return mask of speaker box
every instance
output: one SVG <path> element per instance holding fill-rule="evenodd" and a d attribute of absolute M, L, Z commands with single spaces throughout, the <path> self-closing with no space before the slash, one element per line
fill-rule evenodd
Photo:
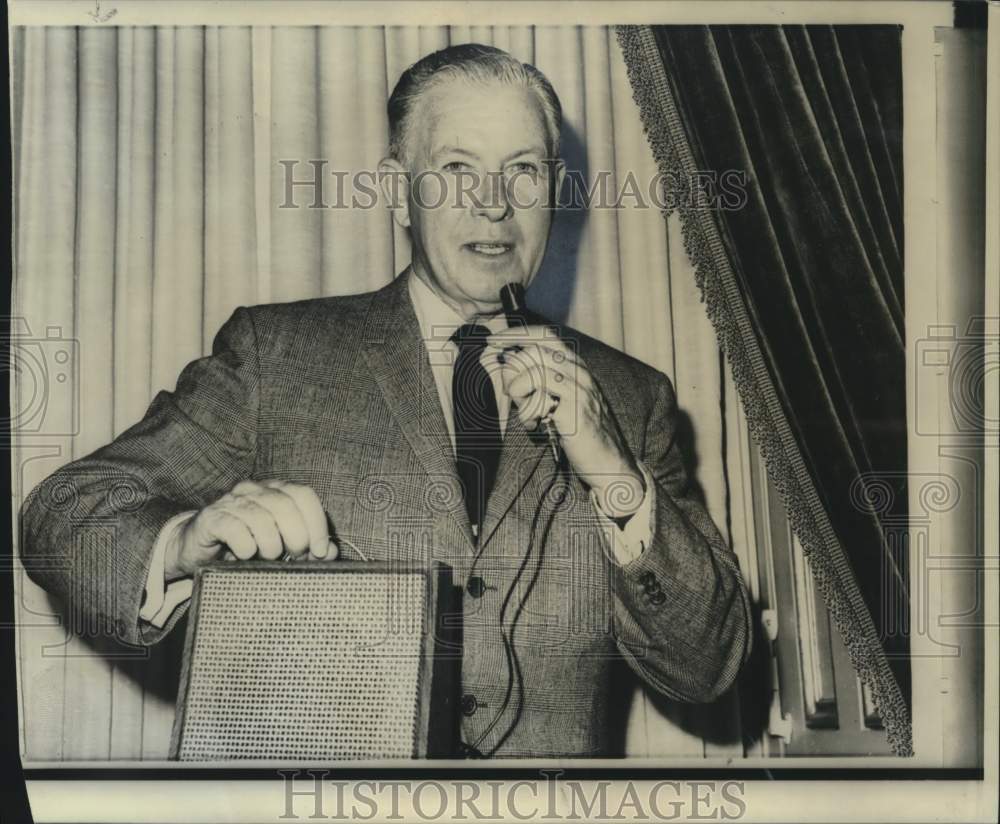
<path fill-rule="evenodd" d="M 434 758 L 454 757 L 458 740 L 458 693 L 461 661 L 460 607 L 449 567 L 436 563 L 431 568 L 377 563 L 301 561 L 295 562 L 220 562 L 201 568 L 195 576 L 170 755 L 181 761 L 263 760 L 308 761 Z"/>

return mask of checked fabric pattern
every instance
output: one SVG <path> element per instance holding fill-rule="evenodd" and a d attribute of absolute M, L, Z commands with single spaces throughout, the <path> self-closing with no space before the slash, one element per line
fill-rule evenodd
<path fill-rule="evenodd" d="M 612 681 L 627 667 L 651 688 L 680 701 L 712 701 L 732 684 L 749 651 L 749 602 L 735 559 L 691 489 L 675 438 L 678 415 L 670 380 L 642 363 L 567 327 L 554 327 L 567 345 L 575 348 L 602 389 L 625 441 L 657 483 L 651 543 L 636 560 L 620 566 L 611 559 L 608 526 L 595 514 L 588 491 L 573 474 L 550 484 L 556 470 L 543 433 L 530 432 L 512 415 L 478 536 L 473 535 L 448 431 L 407 287 L 408 272 L 380 290 L 367 294 L 238 309 L 218 333 L 212 355 L 187 365 L 174 391 L 158 393 L 144 418 L 107 446 L 62 468 L 33 492 L 24 508 L 23 562 L 33 579 L 128 644 L 152 644 L 175 626 L 185 608 L 179 608 L 161 631 L 138 618 L 153 543 L 168 518 L 215 500 L 242 480 L 279 478 L 313 487 L 328 513 L 333 535 L 345 538 L 374 562 L 415 564 L 448 563 L 459 586 L 478 577 L 484 586 L 467 589 L 462 604 L 462 653 L 462 739 L 500 757 L 613 756 Z M 520 670 L 516 701 L 504 702 L 511 671 L 501 629 L 501 603 L 524 559 L 538 505 L 549 530 L 530 559 L 507 615 L 521 612 L 513 638 Z M 345 540 L 341 556 L 357 561 Z"/>

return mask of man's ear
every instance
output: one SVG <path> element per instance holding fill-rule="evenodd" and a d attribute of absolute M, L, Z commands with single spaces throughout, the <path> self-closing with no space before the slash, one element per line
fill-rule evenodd
<path fill-rule="evenodd" d="M 409 194 L 410 182 L 408 172 L 399 162 L 390 157 L 382 160 L 378 167 L 379 183 L 394 220 L 402 228 L 410 228 L 409 201 Z"/>

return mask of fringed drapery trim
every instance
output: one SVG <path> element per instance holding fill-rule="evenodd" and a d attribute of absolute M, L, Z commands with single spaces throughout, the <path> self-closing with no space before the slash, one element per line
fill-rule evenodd
<path fill-rule="evenodd" d="M 761 451 L 767 470 L 787 509 L 791 527 L 803 547 L 818 587 L 849 651 L 850 659 L 863 683 L 869 687 L 893 751 L 900 756 L 912 756 L 912 737 L 909 713 L 847 559 L 817 493 L 783 411 L 758 342 L 744 300 L 712 214 L 694 185 L 696 164 L 653 34 L 649 26 L 618 26 L 617 35 L 645 131 L 667 191 L 663 192 L 666 217 L 676 209 L 680 216 L 684 246 L 696 273 L 696 280 L 720 344 L 729 361 L 736 386 L 743 403 L 751 434 Z"/>

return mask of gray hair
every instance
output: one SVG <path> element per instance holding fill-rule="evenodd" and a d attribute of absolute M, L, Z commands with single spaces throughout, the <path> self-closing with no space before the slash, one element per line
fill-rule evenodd
<path fill-rule="evenodd" d="M 562 115 L 561 104 L 550 82 L 536 67 L 521 62 L 503 50 L 487 45 L 473 43 L 452 46 L 427 55 L 408 68 L 399 79 L 388 101 L 389 145 L 390 156 L 401 163 L 409 159 L 408 133 L 417 102 L 421 96 L 442 81 L 457 78 L 480 83 L 497 82 L 512 85 L 520 85 L 533 91 L 539 99 L 548 133 L 548 148 L 554 158 L 558 156 Z"/>

